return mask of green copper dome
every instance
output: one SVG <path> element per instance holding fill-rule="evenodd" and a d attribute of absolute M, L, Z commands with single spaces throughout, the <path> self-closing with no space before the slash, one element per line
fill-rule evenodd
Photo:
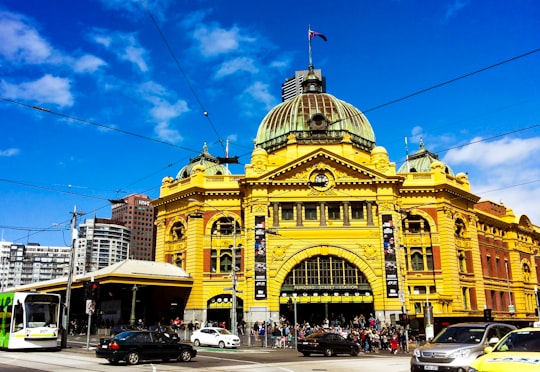
<path fill-rule="evenodd" d="M 407 161 L 401 165 L 397 173 L 422 172 L 431 172 L 433 163 L 437 162 L 443 165 L 445 173 L 451 176 L 454 176 L 454 173 L 450 167 L 446 164 L 438 159 L 438 155 L 432 153 L 425 149 L 423 141 L 421 139 L 420 143 L 420 147 L 418 151 L 412 155 L 408 156 Z"/>
<path fill-rule="evenodd" d="M 219 162 L 217 158 L 213 156 L 208 153 L 208 149 L 206 144 L 204 144 L 202 153 L 195 158 L 190 158 L 190 163 L 182 168 L 177 174 L 176 179 L 184 179 L 189 177 L 193 174 L 200 171 L 208 175 L 230 175 L 231 173 L 227 167 Z"/>
<path fill-rule="evenodd" d="M 261 122 L 255 141 L 255 146 L 265 149 L 269 153 L 285 146 L 292 134 L 296 139 L 297 143 L 312 144 L 329 144 L 341 142 L 345 135 L 350 135 L 352 144 L 366 151 L 370 151 L 375 145 L 375 135 L 369 122 L 360 110 L 352 105 L 326 93 L 321 93 L 322 84 L 311 68 L 303 84 L 303 93 L 296 97 L 280 104 L 271 110 Z"/>

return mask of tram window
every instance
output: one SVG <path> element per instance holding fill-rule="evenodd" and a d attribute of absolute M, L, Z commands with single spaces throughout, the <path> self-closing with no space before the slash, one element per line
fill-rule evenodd
<path fill-rule="evenodd" d="M 14 307 L 13 329 L 15 332 L 20 330 L 24 328 L 23 320 L 24 322 L 23 309 L 22 305 L 18 300 Z"/>

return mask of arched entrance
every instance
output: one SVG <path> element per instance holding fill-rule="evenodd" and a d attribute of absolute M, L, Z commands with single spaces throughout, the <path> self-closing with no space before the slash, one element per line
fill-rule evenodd
<path fill-rule="evenodd" d="M 224 321 L 225 323 L 225 328 L 231 329 L 232 319 L 231 320 L 232 312 L 232 294 L 221 294 L 211 298 L 207 303 L 207 318 L 208 322 L 214 323 L 215 326 L 221 326 Z M 236 317 L 238 325 L 243 319 L 243 300 L 237 296 Z"/>
<path fill-rule="evenodd" d="M 362 315 L 367 319 L 374 312 L 373 293 L 370 285 L 364 274 L 350 262 L 343 258 L 331 255 L 318 255 L 306 259 L 295 265 L 286 277 L 281 288 L 280 297 L 280 314 L 292 323 L 296 313 L 296 319 L 298 323 L 308 322 L 312 325 L 321 325 L 327 320 L 330 325 L 352 325 L 353 319 Z"/>

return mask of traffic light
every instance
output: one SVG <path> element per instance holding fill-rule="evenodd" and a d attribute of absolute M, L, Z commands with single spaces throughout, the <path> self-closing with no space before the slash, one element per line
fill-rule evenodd
<path fill-rule="evenodd" d="M 399 324 L 404 326 L 408 324 L 408 317 L 406 313 L 400 313 L 399 316 Z"/>
<path fill-rule="evenodd" d="M 91 292 L 92 282 L 85 282 L 84 285 L 84 299 L 87 300 L 91 299 Z"/>
<path fill-rule="evenodd" d="M 484 320 L 485 322 L 489 322 L 493 321 L 492 313 L 492 309 L 486 308 L 484 310 Z"/>
<path fill-rule="evenodd" d="M 96 301 L 98 299 L 99 295 L 99 283 L 95 282 L 90 282 L 90 295 L 89 299 Z"/>

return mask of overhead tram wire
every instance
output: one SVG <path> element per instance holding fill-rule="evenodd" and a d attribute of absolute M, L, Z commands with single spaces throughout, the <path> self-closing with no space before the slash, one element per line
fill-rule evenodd
<path fill-rule="evenodd" d="M 207 119 L 211 127 L 218 139 L 221 145 L 223 150 L 225 151 L 225 146 L 224 142 L 222 138 L 218 132 L 214 124 L 197 93 L 187 77 L 186 73 L 180 64 L 178 59 L 172 49 L 168 41 L 154 17 L 148 8 L 145 0 L 141 0 L 142 4 L 157 30 L 168 51 L 173 59 L 177 67 L 184 79 L 188 87 L 195 98 L 204 115 Z"/>
<path fill-rule="evenodd" d="M 198 151 L 185 147 L 177 145 L 173 143 L 153 138 L 136 133 L 106 125 L 96 122 L 61 113 L 45 108 L 35 105 L 31 105 L 27 104 L 11 99 L 3 97 L 0 97 L 0 100 L 32 109 L 40 111 L 85 124 L 91 125 L 106 129 L 111 131 L 115 131 L 124 134 L 132 136 L 149 141 L 155 142 L 161 144 L 196 153 L 199 152 Z"/>

